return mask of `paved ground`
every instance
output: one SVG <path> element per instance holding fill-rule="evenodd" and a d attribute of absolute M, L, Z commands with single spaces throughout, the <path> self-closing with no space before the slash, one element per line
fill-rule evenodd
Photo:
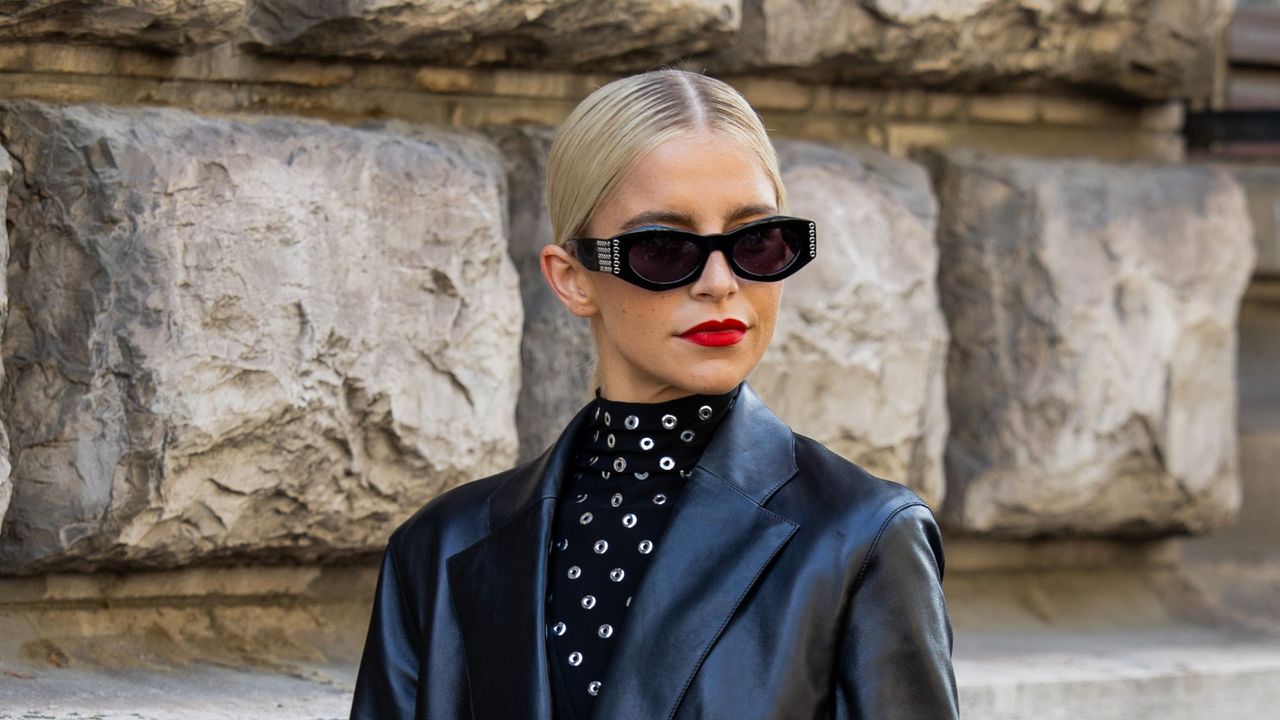
<path fill-rule="evenodd" d="M 350 686 L 318 672 L 306 677 L 256 672 L 196 664 L 171 672 L 132 671 L 45 670 L 40 672 L 0 670 L 0 720 L 347 720 L 350 710 Z"/>
<path fill-rule="evenodd" d="M 1092 632 L 959 635 L 954 657 L 962 696 L 962 717 L 974 720 L 1147 720 L 1275 720 L 1280 702 L 1280 638 L 1244 638 L 1195 627 L 1165 627 L 1158 630 Z"/>

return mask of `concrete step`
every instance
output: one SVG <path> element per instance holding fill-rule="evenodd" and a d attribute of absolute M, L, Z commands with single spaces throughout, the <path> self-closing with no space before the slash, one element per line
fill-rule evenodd
<path fill-rule="evenodd" d="M 1157 630 L 1113 631 L 1101 633 L 964 633 L 957 636 L 954 656 L 963 717 L 972 720 L 1266 720 L 1280 718 L 1280 640 L 1237 636 L 1194 627 L 1168 627 Z"/>

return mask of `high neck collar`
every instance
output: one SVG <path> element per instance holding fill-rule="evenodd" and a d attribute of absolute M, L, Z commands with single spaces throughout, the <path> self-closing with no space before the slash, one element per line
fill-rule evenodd
<path fill-rule="evenodd" d="M 615 484 L 643 481 L 656 474 L 686 477 L 698 460 L 713 434 L 736 399 L 742 386 L 741 382 L 724 394 L 696 394 L 654 403 L 616 401 L 603 398 L 598 387 L 579 439 L 574 467 L 590 482 Z"/>

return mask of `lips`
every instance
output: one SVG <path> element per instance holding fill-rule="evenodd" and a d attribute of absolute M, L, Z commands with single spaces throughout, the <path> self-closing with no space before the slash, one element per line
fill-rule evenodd
<path fill-rule="evenodd" d="M 723 346 L 735 344 L 741 340 L 745 333 L 747 326 L 741 321 L 730 318 L 723 320 L 712 320 L 701 323 L 685 331 L 680 337 L 700 345 L 709 346 Z"/>

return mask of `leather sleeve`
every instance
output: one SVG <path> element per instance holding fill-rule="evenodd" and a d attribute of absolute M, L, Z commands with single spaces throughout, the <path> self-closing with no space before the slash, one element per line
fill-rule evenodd
<path fill-rule="evenodd" d="M 840 720 L 948 720 L 958 718 L 958 694 L 952 666 L 952 630 L 942 589 L 944 558 L 940 531 L 929 506 L 913 502 L 896 510 L 885 520 L 867 552 L 853 589 L 843 627 L 835 679 L 835 717 Z"/>
<path fill-rule="evenodd" d="M 409 720 L 414 717 L 420 653 L 420 648 L 416 639 L 421 635 L 411 626 L 412 608 L 404 594 L 395 556 L 394 537 L 386 548 L 376 586 L 370 624 L 357 676 L 350 720 Z"/>

